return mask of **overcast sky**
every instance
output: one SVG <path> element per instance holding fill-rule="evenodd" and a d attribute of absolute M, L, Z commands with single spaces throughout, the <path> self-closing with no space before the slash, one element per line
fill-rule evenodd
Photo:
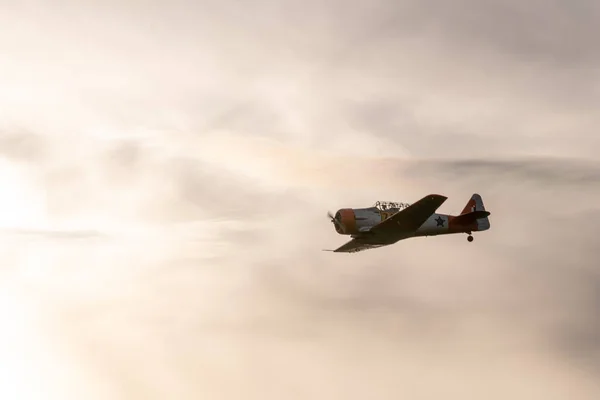
<path fill-rule="evenodd" d="M 600 222 L 600 3 L 591 0 L 325 1 L 102 1 L 0 1 L 0 233 L 0 398 L 5 399 L 427 399 L 597 399 L 600 395 L 600 253 L 598 237 Z M 356 254 L 321 252 L 345 243 L 326 217 L 327 210 L 369 206 L 378 200 L 413 202 L 432 192 L 450 197 L 439 212 L 459 213 L 474 192 L 480 193 L 491 216 L 491 228 L 468 243 L 465 235 L 415 239 Z"/>

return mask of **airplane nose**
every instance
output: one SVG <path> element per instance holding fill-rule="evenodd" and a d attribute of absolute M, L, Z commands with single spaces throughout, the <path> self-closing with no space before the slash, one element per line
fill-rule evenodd
<path fill-rule="evenodd" d="M 341 226 L 342 221 L 341 220 L 341 213 L 339 210 L 335 213 L 334 218 L 336 222 L 337 223 L 334 223 L 335 228 L 338 233 L 342 234 L 343 232 L 343 230 Z"/>
<path fill-rule="evenodd" d="M 355 217 L 354 210 L 350 208 L 340 209 L 336 214 L 336 218 L 339 222 L 339 226 L 340 230 L 338 232 L 342 234 L 349 234 L 356 233 L 356 221 Z"/>

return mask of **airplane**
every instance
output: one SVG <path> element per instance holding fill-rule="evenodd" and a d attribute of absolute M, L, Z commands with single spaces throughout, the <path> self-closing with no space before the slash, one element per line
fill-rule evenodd
<path fill-rule="evenodd" d="M 482 198 L 479 194 L 473 194 L 469 201 L 459 215 L 439 214 L 435 212 L 448 198 L 438 194 L 430 194 L 412 204 L 396 202 L 378 201 L 372 206 L 367 208 L 345 208 L 338 210 L 334 217 L 329 211 L 328 215 L 337 232 L 342 235 L 350 235 L 352 239 L 335 250 L 323 250 L 335 252 L 353 253 L 369 249 L 390 245 L 402 240 L 414 237 L 433 236 L 460 233 L 466 233 L 468 242 L 473 242 L 472 232 L 484 231 L 490 229 L 489 212 L 485 210 Z"/>

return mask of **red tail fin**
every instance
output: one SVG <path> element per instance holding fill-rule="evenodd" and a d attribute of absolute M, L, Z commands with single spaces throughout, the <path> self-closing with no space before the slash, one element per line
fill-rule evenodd
<path fill-rule="evenodd" d="M 460 214 L 461 215 L 467 214 L 475 211 L 476 209 L 476 203 L 474 199 L 472 198 L 471 198 L 463 209 Z"/>
<path fill-rule="evenodd" d="M 478 194 L 473 194 L 469 201 L 459 216 L 456 217 L 455 222 L 463 225 L 476 224 L 477 228 L 474 230 L 480 231 L 490 229 L 490 222 L 488 218 L 490 213 L 486 211 L 481 196 Z"/>
<path fill-rule="evenodd" d="M 478 194 L 473 194 L 469 201 L 462 211 L 461 215 L 476 211 L 485 211 L 485 209 L 481 196 Z"/>

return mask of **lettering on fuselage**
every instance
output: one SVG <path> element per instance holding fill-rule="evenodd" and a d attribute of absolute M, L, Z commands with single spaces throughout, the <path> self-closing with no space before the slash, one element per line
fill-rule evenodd
<path fill-rule="evenodd" d="M 410 204 L 406 203 L 399 202 L 381 201 L 377 201 L 374 205 L 380 215 L 380 220 L 383 221 L 389 218 L 393 215 L 402 210 L 410 206 Z"/>
<path fill-rule="evenodd" d="M 379 213 L 381 217 L 381 221 L 384 221 L 388 219 L 399 212 L 400 211 L 402 211 L 399 209 L 390 209 L 392 210 L 383 211 L 379 211 Z"/>
<path fill-rule="evenodd" d="M 383 221 L 389 218 L 397 212 L 397 211 L 392 212 L 388 211 L 381 211 L 380 213 L 381 217 L 381 221 Z"/>

